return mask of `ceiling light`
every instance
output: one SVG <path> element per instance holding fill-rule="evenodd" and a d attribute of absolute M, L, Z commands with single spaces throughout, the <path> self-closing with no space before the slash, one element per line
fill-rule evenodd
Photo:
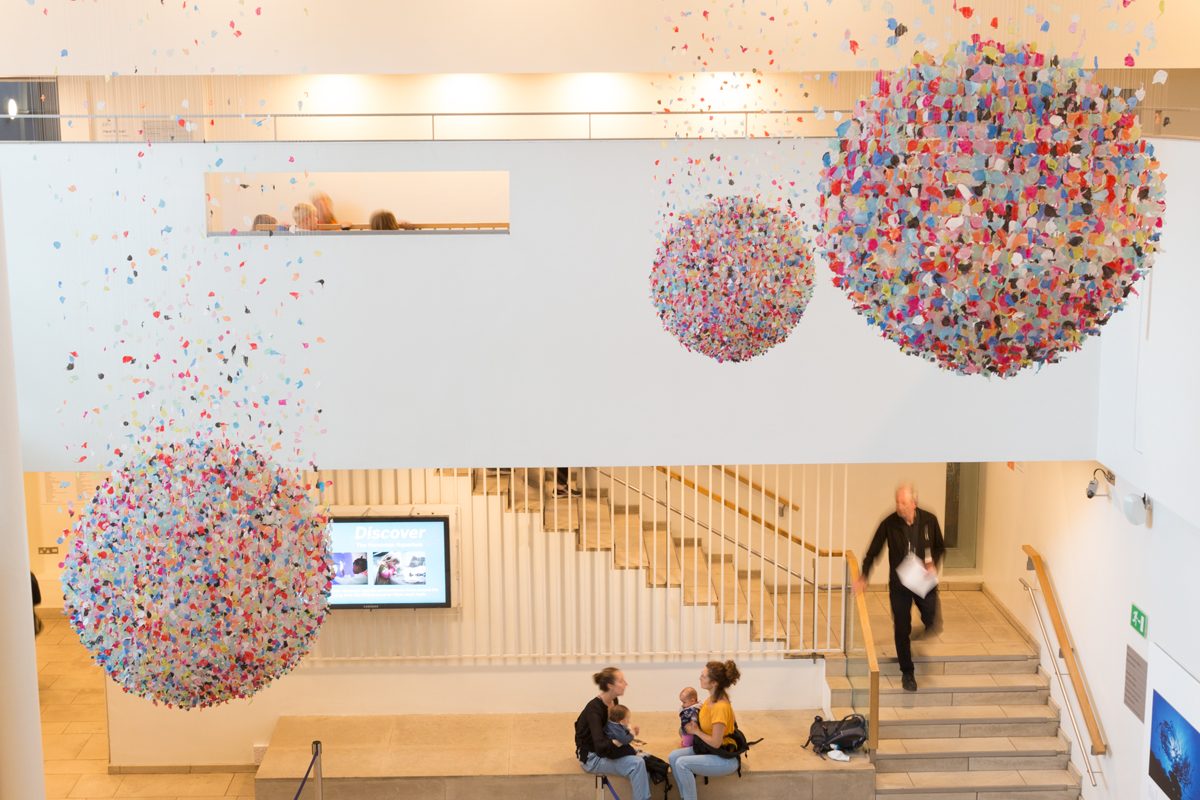
<path fill-rule="evenodd" d="M 17 102 L 15 98 L 10 98 L 7 100 L 6 107 L 7 113 L 10 119 L 15 119 L 19 111 Z"/>

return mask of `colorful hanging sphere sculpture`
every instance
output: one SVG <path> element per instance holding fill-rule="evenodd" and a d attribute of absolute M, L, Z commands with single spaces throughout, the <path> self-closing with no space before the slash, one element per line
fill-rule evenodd
<path fill-rule="evenodd" d="M 162 445 L 131 460 L 131 464 L 105 479 L 72 528 L 62 573 L 65 613 L 88 652 L 125 691 L 177 708 L 205 707 L 252 695 L 293 668 L 309 648 L 327 612 L 332 565 L 327 543 L 325 516 L 314 506 L 301 472 L 281 468 L 257 452 L 231 442 L 197 439 Z"/>
<path fill-rule="evenodd" d="M 719 362 L 749 360 L 786 339 L 804 312 L 813 290 L 813 265 L 798 222 L 793 212 L 769 208 L 748 197 L 728 197 L 715 199 L 706 209 L 679 214 L 660 245 L 650 274 L 651 298 L 663 325 L 686 349 L 697 351 Z"/>
<path fill-rule="evenodd" d="M 1047 57 L 1028 45 L 1010 47 L 976 38 L 953 49 L 942 62 L 920 52 L 907 70 L 877 75 L 875 95 L 859 103 L 850 118 L 839 126 L 837 151 L 826 154 L 820 180 L 821 246 L 835 278 L 858 312 L 904 350 L 958 373 L 1011 376 L 1028 366 L 1055 362 L 1097 333 L 1151 266 L 1162 227 L 1164 180 L 1151 145 L 1140 138 L 1136 95 L 1104 86 L 1078 64 Z"/>

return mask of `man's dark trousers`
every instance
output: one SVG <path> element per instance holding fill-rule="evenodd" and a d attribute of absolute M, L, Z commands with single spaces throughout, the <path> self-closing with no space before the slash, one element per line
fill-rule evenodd
<path fill-rule="evenodd" d="M 911 652 L 911 604 L 916 603 L 922 622 L 927 630 L 933 629 L 936 623 L 938 611 L 938 589 L 936 585 L 923 599 L 897 581 L 892 579 L 889 583 L 889 594 L 893 620 L 895 641 L 901 673 L 912 673 L 914 669 Z"/>

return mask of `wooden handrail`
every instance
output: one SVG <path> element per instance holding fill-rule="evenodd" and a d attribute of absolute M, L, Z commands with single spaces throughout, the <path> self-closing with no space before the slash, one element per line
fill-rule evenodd
<path fill-rule="evenodd" d="M 797 537 L 776 524 L 766 520 L 754 513 L 739 506 L 704 487 L 665 467 L 660 466 L 655 468 L 663 474 L 704 496 L 713 499 L 725 507 L 776 533 L 785 537 L 790 541 L 822 557 L 842 557 L 845 553 L 839 550 L 825 550 L 811 544 L 802 538 Z M 777 497 L 758 486 L 766 495 L 777 501 Z M 792 508 L 800 509 L 788 503 Z"/>
<path fill-rule="evenodd" d="M 873 752 L 877 749 L 880 723 L 879 716 L 880 688 L 880 675 L 878 659 L 864 591 L 854 590 L 856 607 L 859 615 L 868 665 L 870 686 L 869 699 L 868 749 Z M 854 586 L 861 574 L 859 563 L 853 552 L 846 551 L 844 555 L 849 571 L 851 586 Z"/>
<path fill-rule="evenodd" d="M 1049 575 L 1042 558 L 1036 549 L 1029 545 L 1024 545 L 1022 549 L 1033 564 L 1062 655 L 1078 701 L 1091 742 L 1090 750 L 1093 755 L 1104 755 L 1108 750 L 1102 734 L 1080 666 L 1076 658 L 1074 647 L 1070 639 Z"/>

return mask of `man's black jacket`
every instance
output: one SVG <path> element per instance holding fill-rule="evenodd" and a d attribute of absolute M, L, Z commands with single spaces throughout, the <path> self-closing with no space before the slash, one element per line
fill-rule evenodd
<path fill-rule="evenodd" d="M 875 560 L 879 556 L 884 543 L 888 544 L 890 571 L 889 579 L 895 576 L 896 570 L 909 550 L 909 546 L 905 523 L 898 513 L 892 513 L 882 521 L 876 531 L 863 560 L 861 570 L 864 577 L 868 576 Z M 915 519 L 919 534 L 916 554 L 919 559 L 925 560 L 927 546 L 931 547 L 931 556 L 934 563 L 939 564 L 945 553 L 945 544 L 936 515 L 917 507 Z"/>

